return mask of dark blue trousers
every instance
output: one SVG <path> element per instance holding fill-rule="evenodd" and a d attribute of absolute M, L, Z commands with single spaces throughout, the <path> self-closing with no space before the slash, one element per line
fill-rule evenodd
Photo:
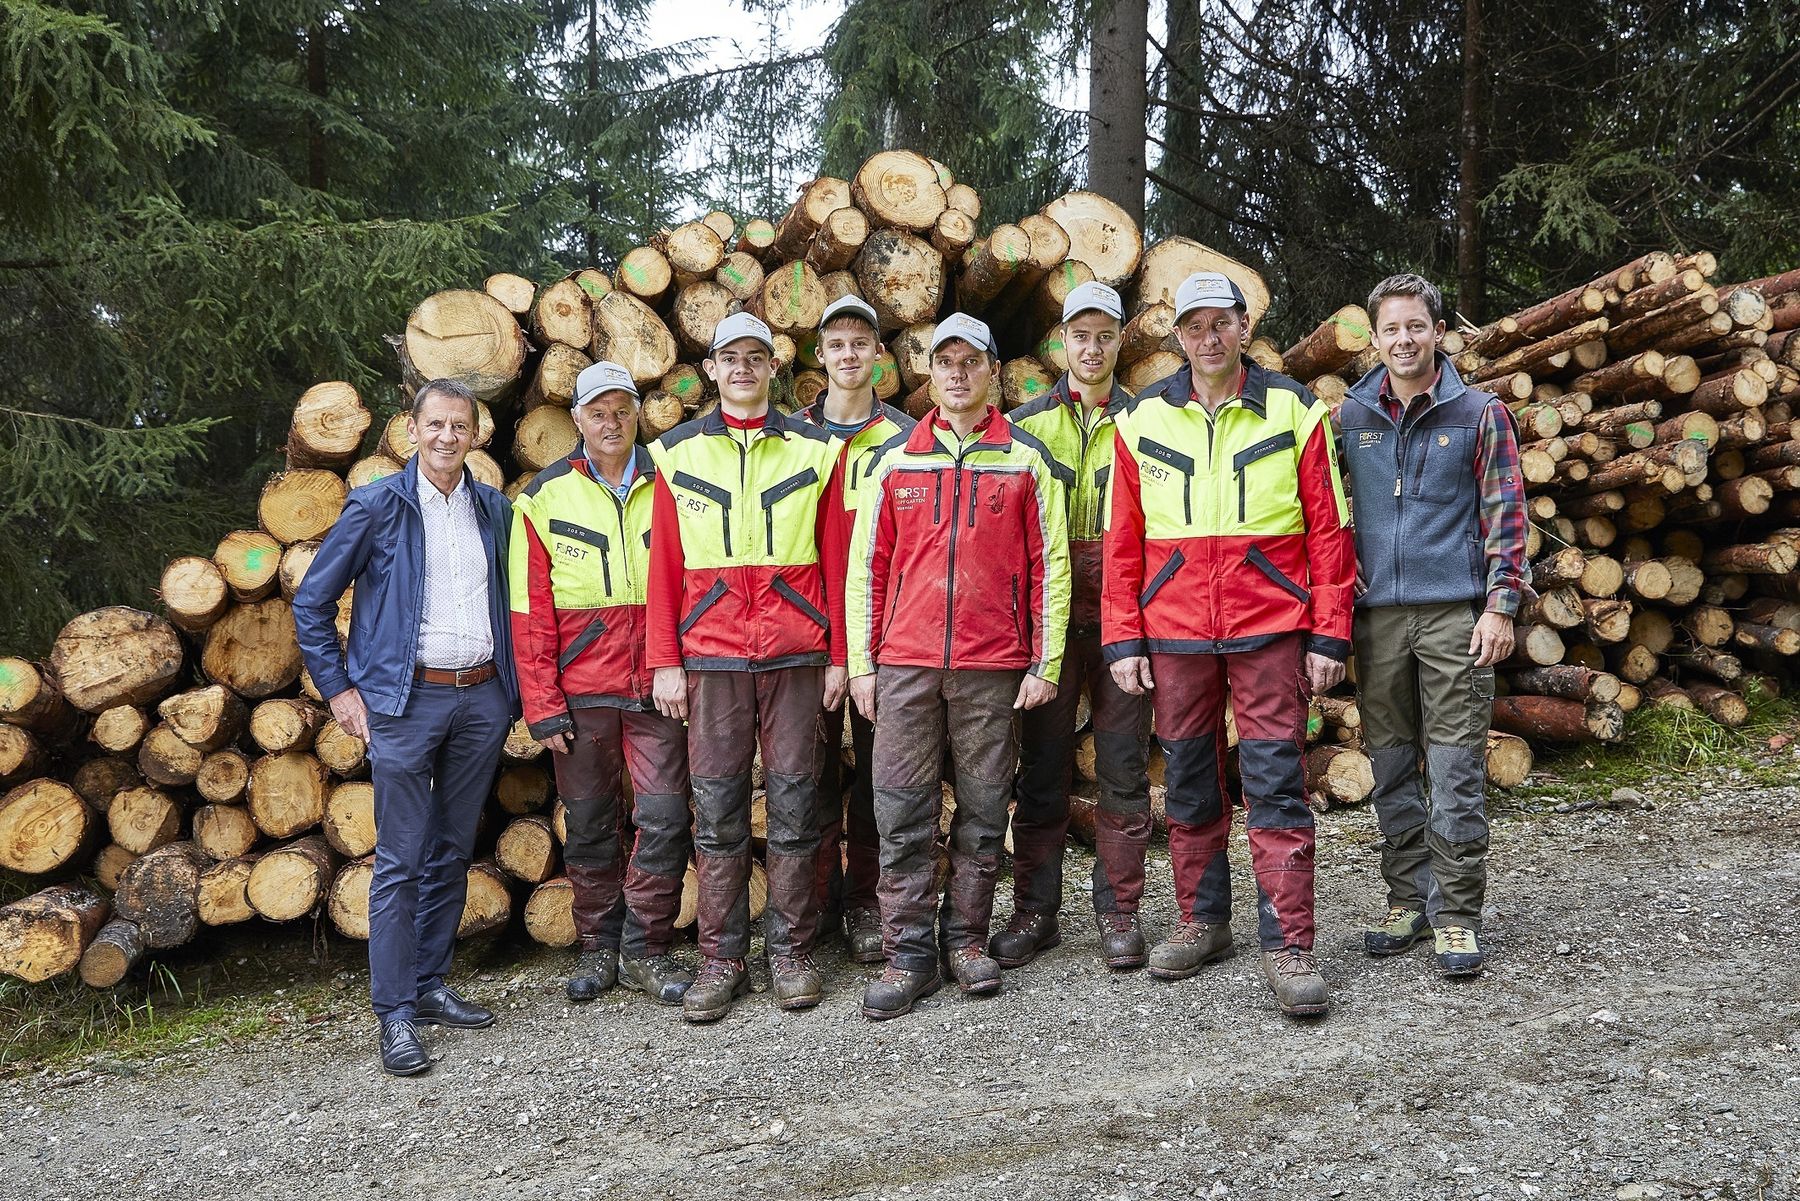
<path fill-rule="evenodd" d="M 451 965 L 455 937 L 464 906 L 468 868 L 482 810 L 493 783 L 499 753 L 511 723 L 510 703 L 498 679 L 468 688 L 416 683 L 403 714 L 394 718 L 370 712 L 370 757 L 377 839 L 369 905 L 371 1002 L 378 1018 L 413 1017 L 418 996 L 442 983 Z"/>

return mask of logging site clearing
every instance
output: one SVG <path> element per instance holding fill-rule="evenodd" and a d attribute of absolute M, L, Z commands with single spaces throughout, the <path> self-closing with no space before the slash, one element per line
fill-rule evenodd
<path fill-rule="evenodd" d="M 826 1002 L 811 1014 L 783 1015 L 759 992 L 716 1026 L 698 1028 L 622 989 L 578 1010 L 562 997 L 567 952 L 477 941 L 460 954 L 456 980 L 501 1015 L 489 1031 L 429 1033 L 434 1071 L 414 1081 L 386 1077 L 372 1055 L 365 966 L 355 946 L 230 931 L 136 986 L 100 992 L 3 987 L 0 1014 L 11 1031 L 0 1088 L 13 1130 L 0 1157 L 0 1194 L 7 1198 L 319 1196 L 586 1198 L 653 1195 L 809 1197 L 1780 1198 L 1800 1190 L 1800 1001 L 1787 940 L 1800 916 L 1800 803 L 1791 711 L 1753 749 L 1691 770 L 1660 770 L 1590 749 L 1547 760 L 1523 789 L 1494 795 L 1493 876 L 1485 919 L 1494 950 L 1485 975 L 1466 983 L 1440 980 L 1424 949 L 1391 961 L 1364 957 L 1358 928 L 1383 902 L 1370 809 L 1334 809 L 1319 819 L 1320 950 L 1335 1009 L 1317 1025 L 1282 1019 L 1256 974 L 1241 828 L 1236 839 L 1238 956 L 1175 985 L 1101 968 L 1086 911 L 1087 852 L 1072 848 L 1062 947 L 1007 978 L 996 999 L 936 995 L 910 1017 L 875 1026 L 856 1014 L 865 971 L 828 952 Z M 1166 846 L 1153 844 L 1147 912 L 1154 930 L 1171 912 Z"/>

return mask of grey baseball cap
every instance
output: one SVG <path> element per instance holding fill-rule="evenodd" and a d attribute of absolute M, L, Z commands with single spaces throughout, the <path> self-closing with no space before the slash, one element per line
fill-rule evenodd
<path fill-rule="evenodd" d="M 748 313 L 741 312 L 730 315 L 720 321 L 715 330 L 710 349 L 715 351 L 736 340 L 749 338 L 762 342 L 773 354 L 774 348 L 772 331 L 764 321 Z"/>
<path fill-rule="evenodd" d="M 1096 281 L 1089 281 L 1079 285 L 1068 294 L 1063 305 L 1062 320 L 1066 322 L 1086 311 L 1092 310 L 1099 311 L 1120 321 L 1124 320 L 1123 303 L 1119 293 L 1111 287 Z"/>
<path fill-rule="evenodd" d="M 935 354 L 936 350 L 948 341 L 960 339 L 979 349 L 997 357 L 998 353 L 989 326 L 985 323 L 959 311 L 939 321 L 934 332 L 928 353 Z"/>
<path fill-rule="evenodd" d="M 1188 276 L 1179 286 L 1176 293 L 1176 320 L 1180 319 L 1193 310 L 1201 308 L 1224 308 L 1235 307 L 1247 312 L 1247 303 L 1243 293 L 1236 283 L 1224 274 L 1213 272 L 1197 272 Z"/>
<path fill-rule="evenodd" d="M 821 330 L 838 316 L 851 315 L 866 321 L 870 326 L 879 329 L 879 322 L 877 312 L 868 302 L 853 294 L 846 294 L 827 305 L 819 324 Z"/>
<path fill-rule="evenodd" d="M 629 372 L 618 363 L 602 360 L 594 363 L 583 369 L 578 375 L 574 392 L 573 407 L 578 408 L 608 391 L 625 391 L 637 400 L 640 396 L 636 384 Z"/>

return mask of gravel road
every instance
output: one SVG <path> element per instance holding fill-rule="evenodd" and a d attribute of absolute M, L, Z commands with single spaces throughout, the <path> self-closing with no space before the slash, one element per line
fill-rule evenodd
<path fill-rule="evenodd" d="M 1240 830 L 1238 956 L 1176 985 L 1104 970 L 1078 886 L 1092 860 L 1072 848 L 1063 948 L 1008 977 L 1003 995 L 977 1001 L 942 992 L 908 1018 L 873 1026 L 857 1013 L 864 970 L 828 955 L 828 1001 L 810 1014 L 781 1015 L 761 993 L 708 1029 L 621 991 L 580 1010 L 562 1000 L 560 953 L 472 955 L 466 991 L 501 1010 L 492 1030 L 428 1034 L 437 1063 L 423 1078 L 392 1080 L 377 1069 L 363 973 L 339 969 L 331 1005 L 266 1037 L 180 1049 L 149 1061 L 96 1058 L 0 1082 L 10 1134 L 0 1152 L 0 1197 L 10 1199 L 318 1197 L 461 1198 L 745 1197 L 1246 1198 L 1800 1198 L 1800 1004 L 1792 936 L 1800 915 L 1800 790 L 1734 790 L 1714 779 L 1674 783 L 1647 808 L 1595 808 L 1562 815 L 1528 792 L 1496 804 L 1486 975 L 1460 984 L 1438 978 L 1426 947 L 1394 961 L 1365 959 L 1356 929 L 1383 901 L 1368 810 L 1337 811 L 1321 820 L 1319 948 L 1336 1007 L 1323 1023 L 1284 1021 L 1258 976 Z M 1172 910 L 1165 848 L 1152 847 L 1152 932 Z"/>

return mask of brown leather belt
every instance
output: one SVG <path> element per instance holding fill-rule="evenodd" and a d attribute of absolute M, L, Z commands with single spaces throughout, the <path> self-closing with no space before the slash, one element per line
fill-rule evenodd
<path fill-rule="evenodd" d="M 477 666 L 460 669 L 437 669 L 420 666 L 415 668 L 415 681 L 425 683 L 458 687 L 470 687 L 487 682 L 497 677 L 497 665 L 492 661 Z"/>

